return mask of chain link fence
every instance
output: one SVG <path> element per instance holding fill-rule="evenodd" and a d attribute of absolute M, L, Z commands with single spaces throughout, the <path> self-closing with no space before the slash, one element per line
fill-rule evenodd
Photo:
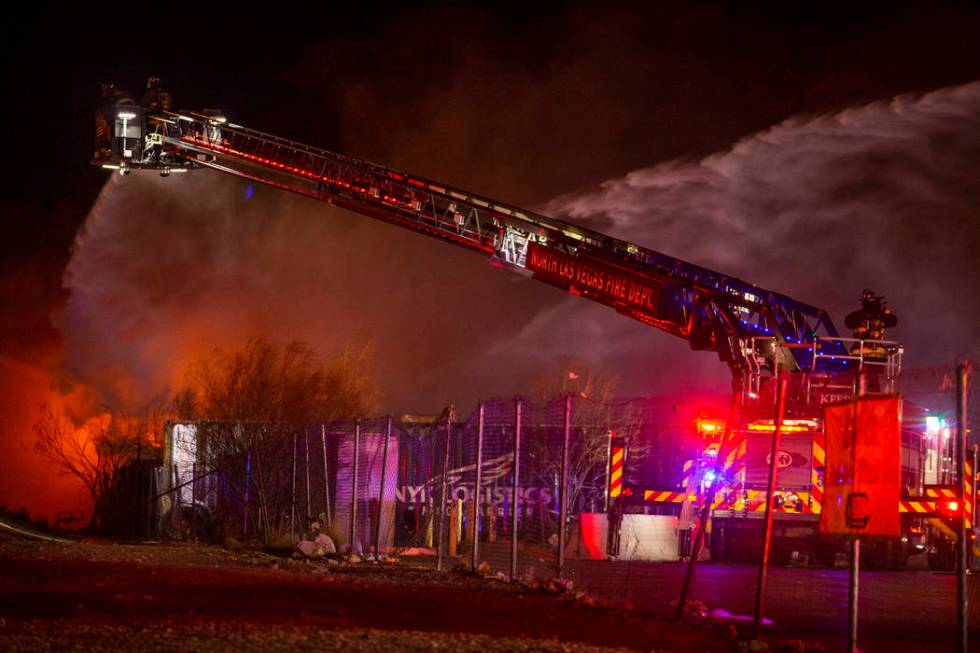
<path fill-rule="evenodd" d="M 365 419 L 316 424 L 297 431 L 276 431 L 267 426 L 206 422 L 167 424 L 166 462 L 153 481 L 161 499 L 150 514 L 155 532 L 172 537 L 241 538 L 296 542 L 315 523 L 332 537 L 339 551 L 369 556 L 428 555 L 438 569 L 460 568 L 526 582 L 557 583 L 667 617 L 751 619 L 761 558 L 769 448 L 774 416 L 754 415 L 730 453 L 712 445 L 725 415 L 724 406 L 698 410 L 696 401 L 672 399 L 599 402 L 580 396 L 563 396 L 544 403 L 521 398 L 485 401 L 463 419 L 448 409 L 442 416 Z M 773 535 L 770 559 L 768 616 L 778 624 L 808 615 L 815 634 L 845 634 L 847 611 L 847 572 L 847 539 L 817 536 L 824 474 L 822 444 L 804 418 L 786 422 L 778 457 L 780 474 L 773 500 Z M 904 489 L 955 480 L 941 445 L 931 460 L 925 453 L 935 425 L 955 426 L 955 390 L 946 373 L 909 374 L 902 392 L 933 407 L 925 412 L 907 402 L 902 445 L 902 477 Z M 936 550 L 941 519 L 904 515 L 902 539 L 865 539 L 861 562 L 869 576 L 863 601 L 888 605 L 896 576 L 888 571 L 951 569 L 950 551 Z M 936 606 L 919 596 L 903 596 L 920 614 L 934 614 Z M 689 576 L 699 523 L 706 526 L 695 572 Z M 678 610 L 679 597 L 687 586 L 685 610 Z"/>

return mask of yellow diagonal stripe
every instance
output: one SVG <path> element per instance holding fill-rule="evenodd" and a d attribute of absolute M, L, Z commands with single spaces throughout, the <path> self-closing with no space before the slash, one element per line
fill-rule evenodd
<path fill-rule="evenodd" d="M 929 519 L 930 524 L 938 528 L 943 531 L 946 536 L 952 540 L 957 540 L 957 534 L 948 526 L 940 519 Z"/>
<path fill-rule="evenodd" d="M 813 446 L 813 453 L 815 460 L 822 464 L 825 462 L 825 451 L 821 445 L 814 441 Z"/>
<path fill-rule="evenodd" d="M 612 460 L 612 464 L 615 465 L 622 462 L 624 455 L 624 449 L 618 448 L 613 451 Z"/>

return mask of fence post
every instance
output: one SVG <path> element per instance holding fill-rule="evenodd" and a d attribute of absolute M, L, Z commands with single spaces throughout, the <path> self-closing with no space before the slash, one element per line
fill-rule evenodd
<path fill-rule="evenodd" d="M 968 430 L 968 383 L 971 370 L 970 362 L 963 362 L 957 368 L 957 380 L 956 384 L 957 398 L 956 414 L 957 422 L 957 459 L 959 495 L 963 504 L 959 520 L 956 563 L 957 577 L 957 619 L 959 652 L 964 653 L 968 650 L 968 608 L 969 596 L 966 577 L 967 573 L 968 551 L 971 546 L 966 527 L 966 506 L 967 488 L 973 484 L 968 483 L 965 472 L 966 466 L 965 462 L 969 439 Z"/>
<path fill-rule="evenodd" d="M 564 401 L 563 435 L 561 451 L 559 499 L 559 521 L 557 563 L 557 577 L 561 577 L 564 564 L 564 555 L 566 543 L 566 530 L 568 507 L 568 466 L 571 420 L 572 396 L 567 394 Z"/>
<path fill-rule="evenodd" d="M 352 487 L 349 526 L 349 549 L 351 553 L 356 553 L 356 530 L 357 508 L 358 468 L 359 450 L 359 446 L 361 426 L 361 422 L 359 418 L 355 424 L 352 463 Z"/>
<path fill-rule="evenodd" d="M 520 499 L 519 472 L 520 462 L 522 415 L 522 400 L 517 397 L 515 405 L 515 428 L 513 472 L 512 497 L 511 554 L 510 577 L 511 581 L 517 581 L 518 536 Z"/>
<path fill-rule="evenodd" d="M 329 484 L 329 478 L 327 456 L 325 428 L 325 424 L 321 424 L 321 439 L 323 459 L 324 489 L 324 498 L 325 502 L 324 511 L 328 524 L 332 526 L 333 522 L 332 515 Z"/>
<path fill-rule="evenodd" d="M 290 528 L 290 532 L 291 536 L 294 535 L 296 518 L 297 513 L 296 508 L 296 496 L 297 474 L 297 435 L 294 431 L 292 458 L 292 482 L 291 505 Z"/>
<path fill-rule="evenodd" d="M 382 467 L 379 482 L 379 492 L 378 507 L 374 551 L 376 560 L 380 559 L 381 525 L 383 512 L 385 490 L 385 483 L 387 468 L 389 441 L 392 433 L 393 419 L 390 415 L 387 420 L 383 446 Z"/>
<path fill-rule="evenodd" d="M 175 462 L 172 466 L 172 486 L 173 490 L 172 495 L 172 500 L 171 521 L 175 529 L 180 526 L 180 485 L 178 469 L 178 466 Z"/>
<path fill-rule="evenodd" d="M 850 542 L 849 580 L 848 593 L 848 653 L 857 653 L 858 614 L 859 581 L 860 559 L 860 540 L 859 536 L 854 536 Z"/>
<path fill-rule="evenodd" d="M 441 492 L 440 499 L 441 505 L 439 510 L 440 520 L 438 532 L 437 557 L 437 571 L 442 571 L 444 566 L 444 561 L 446 550 L 447 497 L 448 491 L 448 473 L 450 461 L 450 452 L 452 425 L 452 416 L 451 411 L 447 414 L 446 425 L 446 433 L 441 485 Z"/>
<path fill-rule="evenodd" d="M 457 556 L 457 547 L 459 535 L 458 521 L 460 510 L 459 502 L 455 498 L 451 498 L 449 512 L 449 532 L 447 548 L 449 556 Z"/>
<path fill-rule="evenodd" d="M 251 466 L 251 450 L 248 448 L 246 457 L 245 478 L 244 498 L 243 521 L 243 538 L 247 536 L 249 521 L 248 522 L 249 512 L 250 486 Z"/>
<path fill-rule="evenodd" d="M 305 458 L 306 493 L 306 513 L 307 519 L 312 519 L 311 508 L 310 485 L 310 462 L 309 439 L 308 430 L 304 428 Z"/>
<path fill-rule="evenodd" d="M 473 499 L 471 553 L 471 571 L 476 572 L 479 562 L 480 513 L 480 509 L 482 501 L 482 473 L 485 406 L 481 401 L 478 408 L 478 422 L 475 479 Z"/>

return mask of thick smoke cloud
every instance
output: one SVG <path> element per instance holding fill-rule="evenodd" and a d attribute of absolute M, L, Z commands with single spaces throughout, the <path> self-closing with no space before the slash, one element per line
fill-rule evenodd
<path fill-rule="evenodd" d="M 980 346 L 980 297 L 976 293 L 980 276 L 980 188 L 977 184 L 977 164 L 980 159 L 980 82 L 916 96 L 904 96 L 828 115 L 796 117 L 740 141 L 729 150 L 692 162 L 671 161 L 606 182 L 596 191 L 559 198 L 547 204 L 546 212 L 581 222 L 828 309 L 841 330 L 844 315 L 855 307 L 861 289 L 866 286 L 886 295 L 901 321 L 893 335 L 906 342 L 909 363 L 948 363 L 958 356 L 976 357 Z M 562 320 L 561 312 L 573 309 L 567 302 L 555 310 L 551 322 Z M 549 318 L 541 317 L 538 327 L 547 330 Z M 638 342 L 631 345 L 638 353 L 645 346 Z"/>
<path fill-rule="evenodd" d="M 435 409 L 461 394 L 455 391 L 462 377 L 475 384 L 478 379 L 479 353 L 511 332 L 518 318 L 506 301 L 514 292 L 511 278 L 470 254 L 315 202 L 202 171 L 175 180 L 146 175 L 115 176 L 106 186 L 77 242 L 65 278 L 71 294 L 61 322 L 66 339 L 66 364 L 82 378 L 99 386 L 112 405 L 137 404 L 167 391 L 190 358 L 213 347 L 236 346 L 252 334 L 309 341 L 323 353 L 335 351 L 350 341 L 372 343 L 383 394 L 396 409 Z M 549 289 L 535 288 L 545 302 L 554 298 Z"/>
<path fill-rule="evenodd" d="M 229 346 L 261 331 L 279 339 L 299 338 L 329 353 L 352 338 L 375 343 L 375 371 L 388 411 L 438 411 L 449 399 L 465 405 L 482 396 L 523 391 L 540 371 L 567 354 L 623 373 L 622 393 L 644 395 L 690 388 L 725 389 L 727 369 L 709 354 L 688 351 L 686 344 L 599 307 L 489 266 L 477 256 L 318 203 L 205 172 L 164 179 L 150 175 L 114 176 L 107 184 L 76 243 L 64 280 L 71 294 L 62 319 L 68 369 L 100 389 L 107 402 L 132 406 L 168 392 L 188 358 L 213 346 Z M 946 362 L 961 354 L 976 356 L 980 300 L 977 296 L 980 192 L 975 182 L 980 152 L 980 83 L 881 102 L 828 115 L 795 117 L 705 159 L 664 163 L 549 202 L 545 210 L 829 309 L 839 325 L 866 286 L 885 294 L 901 319 L 895 335 L 906 343 L 910 363 Z"/>

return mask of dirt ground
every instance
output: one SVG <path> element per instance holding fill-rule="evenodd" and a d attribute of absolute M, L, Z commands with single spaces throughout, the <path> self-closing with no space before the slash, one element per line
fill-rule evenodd
<path fill-rule="evenodd" d="M 291 650 L 407 651 L 449 650 L 458 651 L 732 651 L 731 633 L 719 628 L 684 626 L 591 602 L 569 591 L 558 595 L 462 573 L 435 573 L 430 566 L 404 559 L 394 564 L 343 564 L 301 560 L 250 549 L 181 544 L 52 543 L 0 539 L 0 650 L 140 651 Z"/>

